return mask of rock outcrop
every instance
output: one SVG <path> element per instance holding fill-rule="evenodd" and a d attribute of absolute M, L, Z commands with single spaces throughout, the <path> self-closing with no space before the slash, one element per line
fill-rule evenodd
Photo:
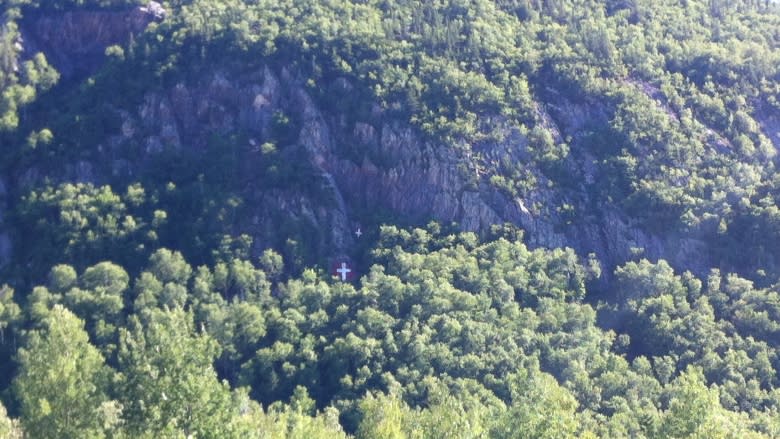
<path fill-rule="evenodd" d="M 9 263 L 12 253 L 12 249 L 10 235 L 5 229 L 5 217 L 7 209 L 8 200 L 7 199 L 8 195 L 7 186 L 4 179 L 0 175 L 0 269 Z"/>
<path fill-rule="evenodd" d="M 320 256 L 348 253 L 356 243 L 353 231 L 377 211 L 410 223 L 457 222 L 462 229 L 483 233 L 495 224 L 512 223 L 523 228 L 530 247 L 572 247 L 583 257 L 593 252 L 601 262 L 607 277 L 613 267 L 636 257 L 663 258 L 679 268 L 705 275 L 712 265 L 706 242 L 694 232 L 653 234 L 615 205 L 597 198 L 595 186 L 607 177 L 588 148 L 574 148 L 561 167 L 574 183 L 569 187 L 556 187 L 533 162 L 528 139 L 520 130 L 507 128 L 501 140 L 465 145 L 444 145 L 425 140 L 411 126 L 387 115 L 377 106 L 358 117 L 325 107 L 311 96 L 302 82 L 286 71 L 263 67 L 239 74 L 217 69 L 159 91 L 148 91 L 138 107 L 114 109 L 120 121 L 115 134 L 90 147 L 90 156 L 61 168 L 61 176 L 45 175 L 50 179 L 104 182 L 115 180 L 132 181 L 144 173 L 148 162 L 165 151 L 190 157 L 205 154 L 212 139 L 226 139 L 239 164 L 232 177 L 241 183 L 240 193 L 245 211 L 231 232 L 253 235 L 256 254 L 272 244 L 282 228 L 291 223 L 302 225 Z M 574 103 L 555 96 L 539 107 L 539 120 L 559 141 L 566 137 L 576 146 L 584 126 L 607 123 L 607 112 L 596 103 Z M 264 169 L 263 145 L 274 137 L 278 115 L 290 116 L 289 132 L 277 147 L 287 160 L 296 161 L 313 174 L 315 191 L 297 187 L 265 187 L 259 170 Z M 488 165 L 504 160 L 518 165 L 537 182 L 512 196 L 490 181 L 502 170 Z M 35 170 L 19 171 L 17 185 L 31 186 L 43 177 Z M 353 86 L 342 78 L 329 85 L 348 97 Z M 0 250 L 9 248 L 8 239 L 0 236 Z M 569 206 L 574 213 L 567 215 L 563 206 Z M 766 119 L 767 128 L 775 119 Z"/>
<path fill-rule="evenodd" d="M 121 130 L 99 147 L 108 156 L 152 156 L 170 148 L 184 154 L 199 154 L 215 136 L 227 138 L 231 133 L 246 133 L 250 140 L 238 146 L 245 169 L 241 178 L 247 180 L 244 197 L 252 212 L 238 230 L 253 235 L 259 252 L 276 229 L 274 218 L 281 212 L 290 220 L 303 222 L 318 232 L 321 253 L 345 253 L 354 243 L 353 231 L 365 212 L 385 211 L 419 224 L 432 220 L 460 223 L 461 229 L 485 233 L 492 225 L 507 222 L 523 227 L 530 246 L 558 247 L 572 246 L 583 256 L 593 252 L 605 267 L 612 267 L 640 254 L 650 258 L 666 258 L 678 266 L 704 272 L 710 267 L 701 250 L 704 244 L 692 236 L 656 236 L 644 230 L 614 206 L 591 206 L 589 185 L 601 178 L 586 150 L 573 155 L 566 164 L 570 172 L 583 177 L 579 187 L 564 191 L 549 187 L 542 171 L 526 164 L 539 183 L 521 196 L 511 196 L 489 183 L 493 170 L 485 171 L 471 153 L 478 153 L 483 161 L 507 157 L 516 163 L 529 163 L 528 139 L 516 130 L 508 130 L 503 141 L 457 147 L 424 141 L 410 126 L 386 117 L 378 107 L 358 120 L 348 120 L 346 115 L 322 110 L 299 81 L 285 71 L 275 72 L 266 67 L 238 77 L 218 70 L 191 83 L 179 83 L 164 92 L 148 93 L 139 108 L 121 111 Z M 319 176 L 321 197 L 292 190 L 268 190 L 251 182 L 262 178 L 252 174 L 253 167 L 259 169 L 259 146 L 270 138 L 276 114 L 293 115 L 296 122 L 291 142 L 304 148 L 296 159 L 304 161 Z M 543 116 L 559 136 L 575 134 L 586 118 L 598 113 L 563 101 L 553 115 Z M 144 163 L 115 158 L 112 162 L 112 173 L 138 174 Z M 578 215 L 575 221 L 566 220 L 556 208 L 565 202 L 575 206 Z M 343 79 L 338 82 L 347 92 L 350 86 Z"/>
<path fill-rule="evenodd" d="M 239 74 L 215 69 L 160 91 L 148 92 L 136 108 L 114 108 L 120 129 L 97 145 L 89 145 L 91 155 L 61 167 L 59 176 L 41 176 L 37 169 L 18 170 L 14 187 L 32 186 L 41 179 L 105 182 L 115 179 L 133 180 L 143 173 L 148 161 L 168 150 L 187 157 L 204 154 L 213 138 L 228 139 L 239 168 L 234 170 L 248 214 L 237 220 L 234 232 L 253 235 L 256 253 L 268 246 L 283 224 L 294 222 L 307 226 L 321 255 L 346 253 L 355 246 L 354 228 L 368 221 L 369 213 L 384 212 L 420 224 L 433 220 L 458 223 L 462 229 L 482 233 L 495 224 L 512 223 L 524 229 L 530 247 L 573 247 L 580 255 L 595 254 L 609 274 L 613 267 L 639 255 L 653 259 L 666 258 L 676 267 L 704 274 L 714 262 L 708 259 L 707 243 L 695 231 L 652 233 L 614 204 L 598 198 L 597 184 L 608 177 L 592 151 L 578 143 L 589 126 L 608 126 L 609 112 L 598 102 L 571 102 L 552 90 L 537 107 L 537 122 L 553 135 L 554 142 L 574 145 L 567 159 L 560 164 L 562 172 L 573 177 L 570 187 L 556 187 L 535 164 L 527 136 L 517 129 L 506 127 L 500 140 L 447 146 L 426 140 L 409 125 L 386 115 L 378 105 L 360 115 L 349 114 L 316 101 L 297 77 L 284 69 L 261 68 Z M 167 14 L 160 4 L 154 2 L 126 11 L 83 11 L 26 18 L 22 28 L 26 52 L 43 51 L 65 77 L 86 74 L 99 66 L 107 46 L 124 42 Z M 316 180 L 315 191 L 299 187 L 265 187 L 257 170 L 264 168 L 263 145 L 275 136 L 276 120 L 280 115 L 290 118 L 287 136 L 275 147 L 285 151 L 285 160 L 300 161 Z M 491 180 L 495 177 L 512 178 L 496 163 L 511 162 L 536 182 L 514 193 L 502 189 Z M 780 138 L 778 116 L 758 117 L 763 132 L 776 147 Z M 325 86 L 337 96 L 350 96 L 355 86 L 340 77 Z M 11 246 L 8 235 L 0 233 L 0 265 L 8 258 Z M 631 83 L 653 99 L 659 91 L 643 83 Z M 0 225 L 6 190 L 0 185 Z"/>
<path fill-rule="evenodd" d="M 108 46 L 125 43 L 134 35 L 140 33 L 152 22 L 165 20 L 167 13 L 161 4 L 151 0 L 147 5 L 119 11 L 93 11 L 87 10 L 67 12 L 55 15 L 35 15 L 25 18 L 21 28 L 22 40 L 26 53 L 30 54 L 42 51 L 65 79 L 91 73 L 99 67 L 104 57 L 105 50 Z"/>

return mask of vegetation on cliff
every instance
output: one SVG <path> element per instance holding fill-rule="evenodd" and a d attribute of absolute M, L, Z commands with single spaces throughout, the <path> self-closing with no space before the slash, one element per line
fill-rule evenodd
<path fill-rule="evenodd" d="M 0 347 L 0 437 L 206 437 L 465 437 L 647 437 L 779 437 L 780 407 L 780 220 L 776 148 L 780 143 L 780 16 L 775 3 L 762 1 L 430 0 L 307 1 L 299 0 L 166 0 L 166 19 L 105 50 L 105 65 L 83 77 L 63 78 L 22 36 L 35 20 L 77 11 L 122 11 L 148 1 L 56 1 L 0 0 L 0 33 L 0 230 L 15 241 L 10 260 L 0 273 Z M 258 139 L 243 132 L 218 133 L 190 148 L 151 143 L 123 123 L 122 112 L 145 104 L 150 92 L 171 89 L 216 68 L 238 75 L 265 68 L 294 79 L 338 123 L 349 126 L 373 117 L 410 125 L 424 142 L 473 160 L 475 187 L 488 184 L 509 199 L 530 199 L 540 188 L 559 194 L 549 205 L 528 206 L 533 213 L 555 212 L 562 228 L 610 209 L 649 234 L 697 238 L 712 270 L 692 273 L 661 259 L 644 260 L 641 248 L 612 268 L 570 248 L 530 248 L 516 226 L 496 224 L 475 234 L 432 223 L 415 227 L 387 224 L 368 231 L 351 252 L 361 257 L 362 278 L 354 284 L 338 282 L 325 271 L 327 257 L 317 248 L 323 234 L 280 210 L 273 235 L 258 248 L 254 237 L 243 233 L 249 193 L 258 187 L 294 205 L 297 194 L 328 199 L 301 148 L 301 114 L 292 107 L 274 113 Z M 120 131 L 140 150 L 105 164 L 88 162 Z M 522 158 L 494 156 L 490 148 L 509 142 L 524 143 Z M 413 222 L 376 211 L 360 219 L 374 223 Z M 237 144 L 250 144 L 259 157 L 247 171 Z M 61 167 L 90 163 L 75 182 Z M 347 156 L 365 157 L 360 144 L 339 146 Z M 142 172 L 121 173 L 133 154 Z"/>

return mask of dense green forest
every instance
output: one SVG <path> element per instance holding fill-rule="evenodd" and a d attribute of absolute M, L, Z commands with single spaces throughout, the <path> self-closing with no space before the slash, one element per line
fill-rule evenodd
<path fill-rule="evenodd" d="M 142 0 L 0 0 L 0 438 L 780 438 L 780 175 L 775 168 L 780 140 L 780 6 L 769 0 L 170 0 L 157 5 Z M 404 135 L 379 135 L 378 148 L 354 140 L 384 123 L 408 127 L 428 169 L 438 169 L 434 157 L 459 166 L 441 172 L 463 181 L 465 190 L 503 200 L 527 200 L 519 208 L 570 238 L 578 227 L 620 216 L 638 232 L 621 238 L 631 254 L 607 257 L 587 244 L 543 245 L 518 223 L 481 224 L 475 229 L 337 195 L 318 165 L 328 153 L 313 149 L 308 139 L 327 136 L 310 127 L 321 118 L 343 163 L 360 163 L 362 176 L 412 166 L 411 152 L 382 152 Z M 243 97 L 225 97 L 233 82 L 253 82 L 260 76 L 268 101 L 254 97 L 249 107 L 274 109 L 258 118 L 224 110 Z M 360 277 L 343 283 L 327 270 L 335 252 L 350 255 Z M 681 248 L 657 250 L 630 244 L 641 234 L 678 241 Z M 361 224 L 355 239 L 336 242 L 329 231 L 341 222 L 331 211 L 349 216 L 344 231 Z M 186 87 L 216 97 L 217 114 L 183 92 Z M 155 96 L 164 96 L 202 118 L 191 122 Z M 215 127 L 205 138 L 189 135 L 203 119 Z M 242 117 L 261 129 L 235 128 Z"/>

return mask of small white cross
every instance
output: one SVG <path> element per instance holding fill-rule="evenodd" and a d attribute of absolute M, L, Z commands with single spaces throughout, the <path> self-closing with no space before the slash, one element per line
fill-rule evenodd
<path fill-rule="evenodd" d="M 363 232 L 362 233 L 360 226 L 355 233 L 355 236 L 356 234 L 357 238 L 360 238 L 362 236 Z"/>
<path fill-rule="evenodd" d="M 336 272 L 340 274 L 342 282 L 347 280 L 347 274 L 353 271 L 349 268 L 348 268 L 346 263 L 342 261 L 341 266 L 341 268 L 337 269 Z"/>

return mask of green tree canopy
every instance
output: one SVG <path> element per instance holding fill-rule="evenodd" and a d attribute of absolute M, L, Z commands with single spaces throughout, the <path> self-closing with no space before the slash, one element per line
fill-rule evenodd
<path fill-rule="evenodd" d="M 41 328 L 30 331 L 23 346 L 18 352 L 19 372 L 14 381 L 14 390 L 19 400 L 24 430 L 31 438 L 59 438 L 104 437 L 107 429 L 115 427 L 119 420 L 115 414 L 121 411 L 121 405 L 109 399 L 107 393 L 112 374 L 98 350 L 90 344 L 83 322 L 59 304 L 55 306 L 41 323 Z"/>

